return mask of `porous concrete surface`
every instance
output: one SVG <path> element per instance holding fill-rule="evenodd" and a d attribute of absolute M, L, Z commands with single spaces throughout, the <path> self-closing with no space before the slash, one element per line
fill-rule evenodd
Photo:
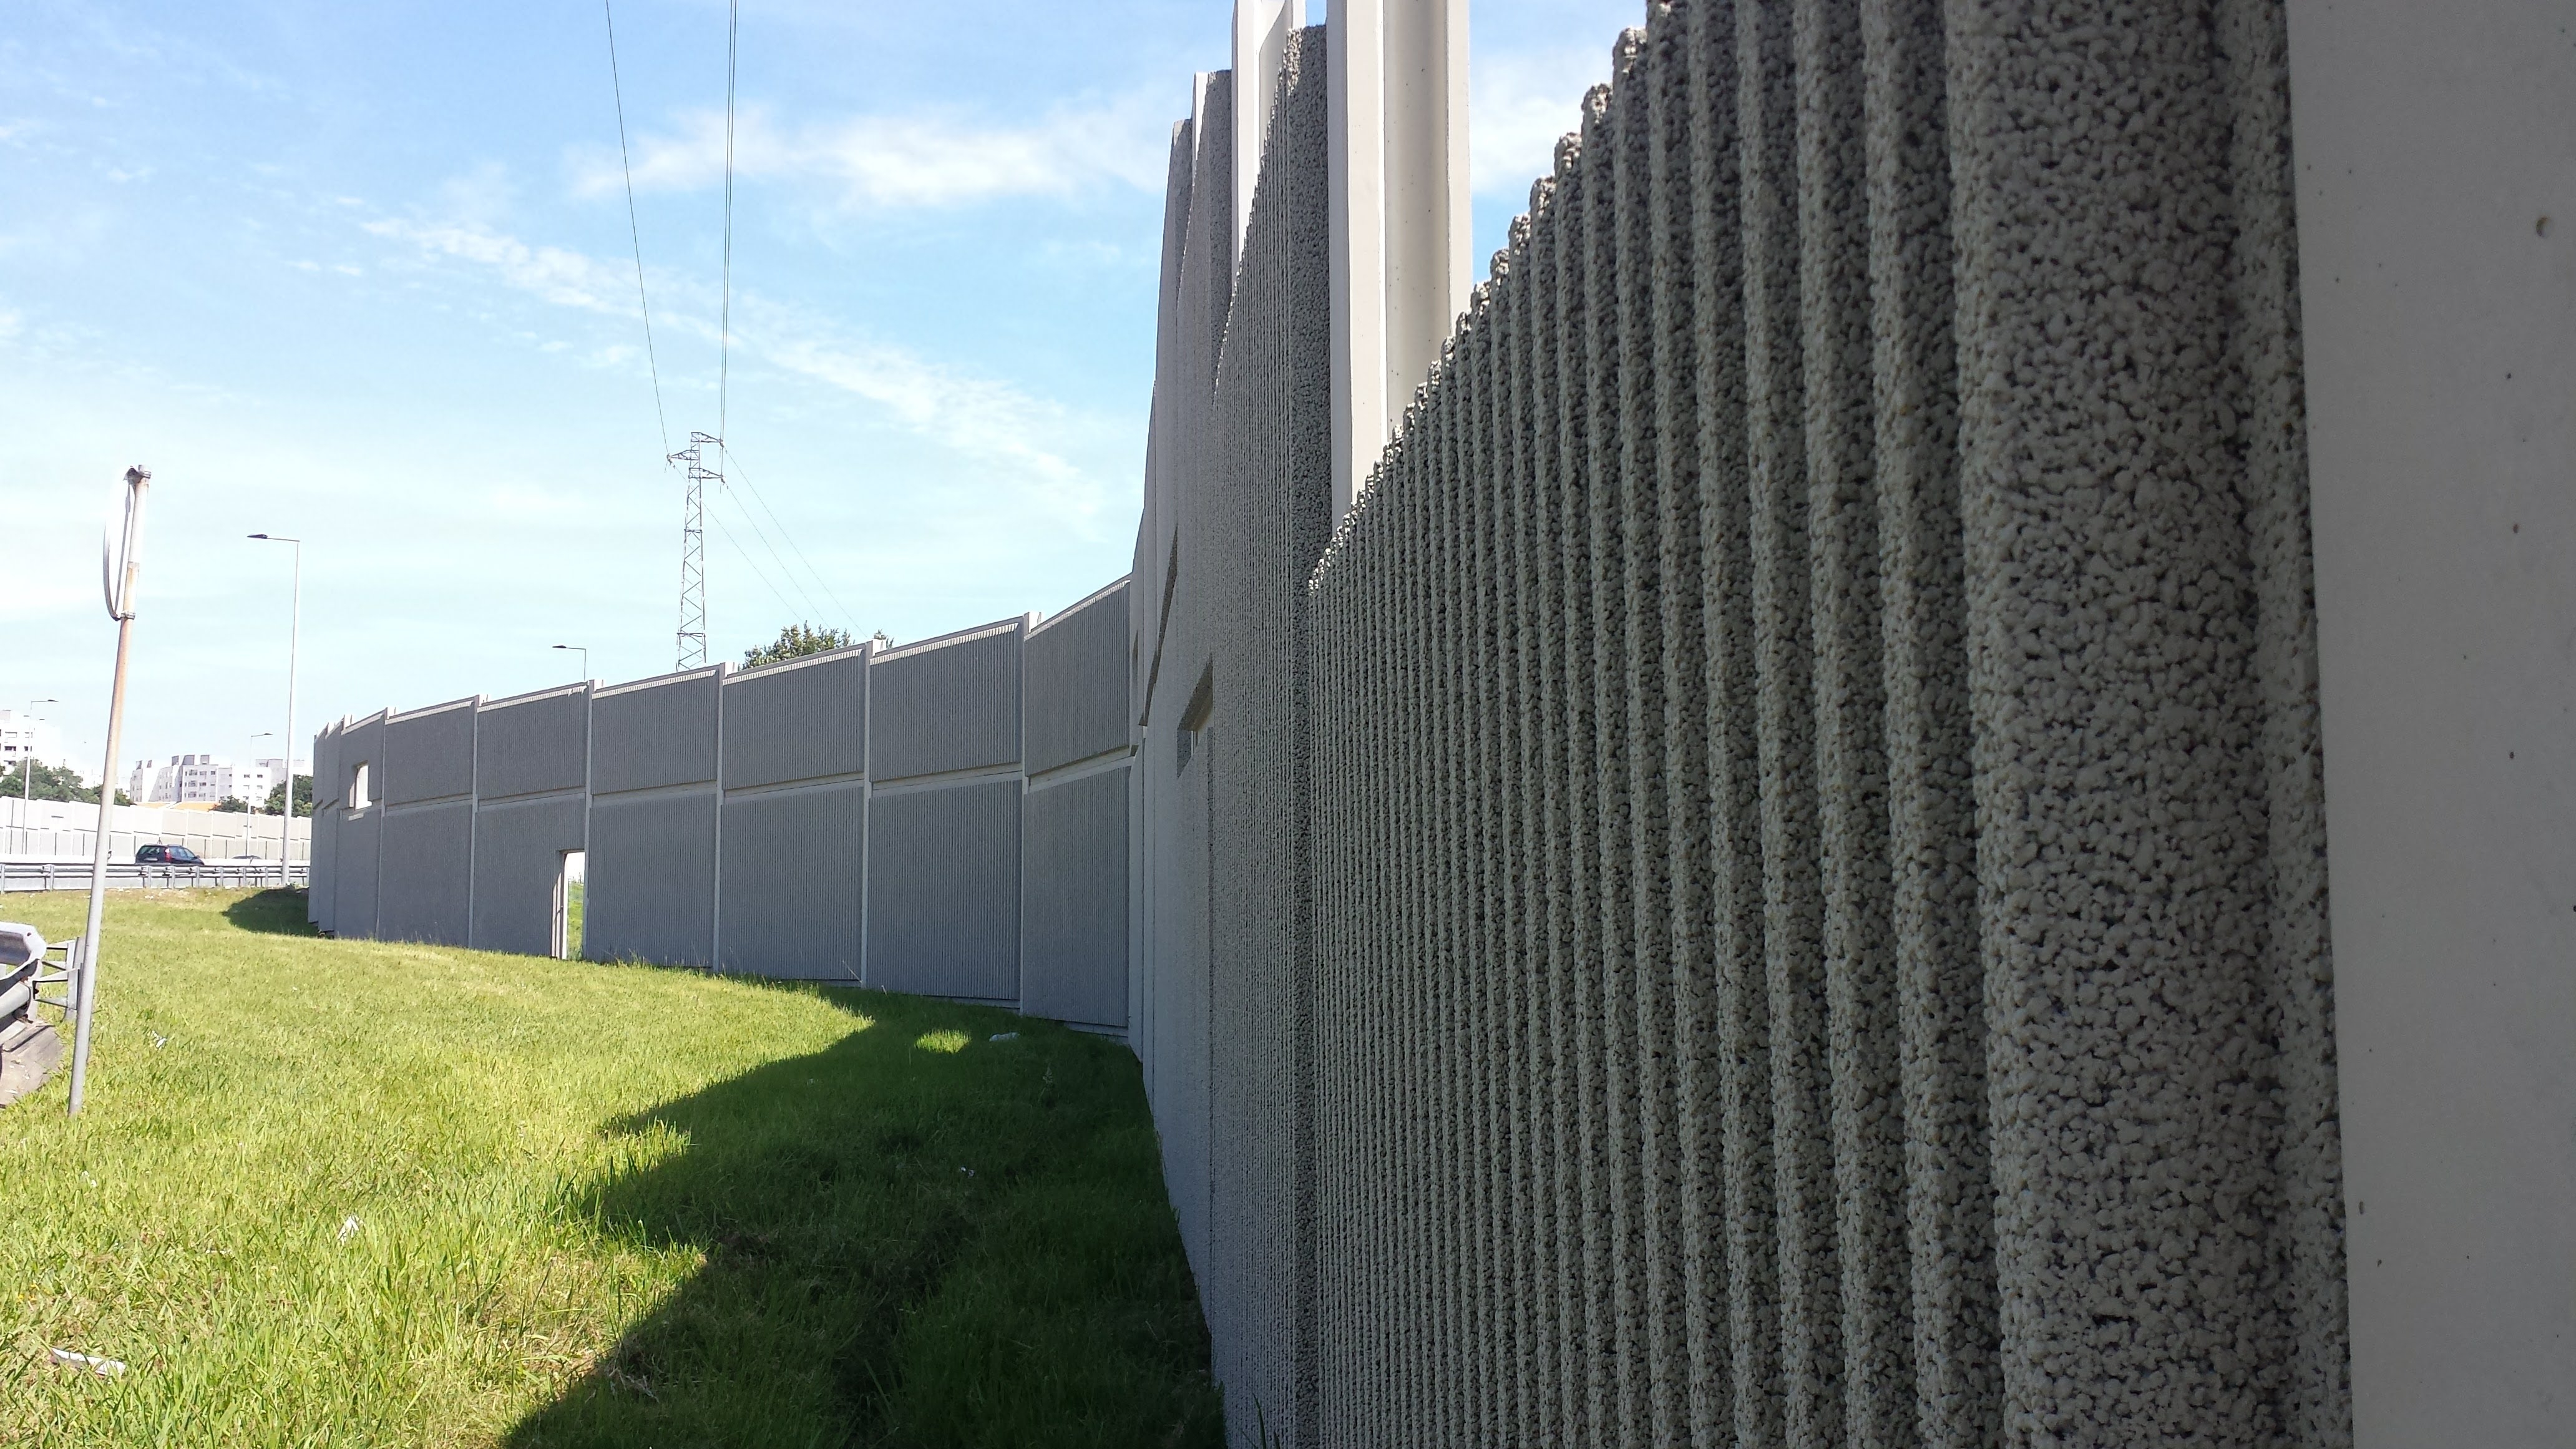
<path fill-rule="evenodd" d="M 1019 996 L 1022 783 L 1013 776 L 875 796 L 870 802 L 867 821 L 870 846 L 866 924 L 866 983 L 872 987 L 924 995 L 1008 1002 Z"/>
<path fill-rule="evenodd" d="M 711 964 L 716 896 L 716 792 L 712 788 L 594 797 L 589 814 L 582 955 L 590 960 L 633 960 L 665 965 L 705 967 Z"/>
<path fill-rule="evenodd" d="M 587 800 L 577 792 L 477 803 L 474 815 L 472 922 L 470 944 L 478 949 L 542 955 L 552 952 L 555 895 L 565 852 L 585 849 Z"/>
<path fill-rule="evenodd" d="M 1292 443 L 1316 380 L 1263 293 L 1259 207 L 1214 363 L 1198 351 L 1204 154 L 1178 229 L 1179 316 L 1160 360 L 1146 520 L 1175 519 L 1170 608 L 1130 611 L 1144 680 L 1138 782 L 1151 874 L 1140 946 L 1140 1046 L 1237 1440 L 1316 1444 L 2341 1444 L 2350 1440 L 2314 674 L 2279 8 L 2243 2 L 2198 13 L 1894 3 L 1655 4 L 1613 64 L 1292 615 L 1266 637 L 1263 560 L 1293 557 L 1253 480 L 1305 484 Z M 1295 640 L 1303 673 L 1265 672 L 1273 638 Z M 1282 119 L 1261 182 L 1273 186 L 1298 125 Z"/>
<path fill-rule="evenodd" d="M 306 894 L 308 921 L 327 933 L 332 927 L 329 917 L 332 892 L 325 884 L 332 879 L 330 861 L 336 844 L 342 776 L 339 761 L 340 725 L 336 722 L 315 733 L 311 758 L 314 763 L 313 813 L 310 822 L 310 886 Z"/>
<path fill-rule="evenodd" d="M 1126 1026 L 1129 903 L 1128 768 L 1120 766 L 1032 787 L 1025 796 L 1020 987 L 1021 1010 L 1031 1015 L 1116 1029 Z M 1124 602 L 1117 617 L 1124 640 Z"/>
<path fill-rule="evenodd" d="M 384 762 L 376 772 L 373 788 L 376 798 L 391 806 L 473 794 L 477 703 L 470 699 L 390 715 L 383 725 Z"/>
<path fill-rule="evenodd" d="M 729 677 L 724 686 L 722 776 L 728 790 L 863 773 L 866 767 L 866 736 L 870 647 L 862 646 L 757 669 Z"/>
<path fill-rule="evenodd" d="M 778 978 L 857 981 L 861 974 L 861 896 L 868 802 L 863 782 L 850 781 L 728 796 L 722 815 L 722 911 L 721 970 Z M 735 715 L 728 708 L 727 745 L 730 753 Z"/>
<path fill-rule="evenodd" d="M 474 803 L 468 798 L 404 807 L 383 807 L 381 814 L 377 917 L 372 935 L 379 939 L 466 946 L 471 906 Z"/>
<path fill-rule="evenodd" d="M 486 703 L 478 711 L 474 793 L 485 800 L 584 788 L 587 783 L 589 736 L 589 685 L 582 684 Z"/>
<path fill-rule="evenodd" d="M 596 691 L 591 702 L 591 790 L 607 794 L 713 781 L 716 777 L 722 667 L 670 675 Z"/>
<path fill-rule="evenodd" d="M 328 927 L 335 935 L 364 939 L 374 938 L 377 928 L 377 899 L 380 833 L 383 806 L 346 812 L 336 829 L 328 870 L 313 887 L 328 892 L 331 898 Z"/>
<path fill-rule="evenodd" d="M 1007 620 L 897 649 L 876 657 L 869 668 L 867 772 L 879 781 L 1017 764 L 1021 758 L 1021 653 L 1023 621 Z"/>
<path fill-rule="evenodd" d="M 1122 578 L 1045 620 L 1027 635 L 1023 657 L 1025 768 L 1032 775 L 1126 749 L 1130 742 L 1128 682 L 1129 624 L 1128 581 Z"/>

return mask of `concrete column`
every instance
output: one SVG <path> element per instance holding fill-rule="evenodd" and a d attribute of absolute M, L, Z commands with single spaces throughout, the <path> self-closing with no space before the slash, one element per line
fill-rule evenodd
<path fill-rule="evenodd" d="M 1472 284 L 1468 143 L 1468 0 L 1336 0 L 1327 19 L 1335 515 L 1348 508 L 1466 303 Z"/>
<path fill-rule="evenodd" d="M 2565 0 L 2487 0 L 2435 7 L 2397 0 L 2291 0 L 2288 11 L 2343 1151 L 2354 1439 L 2359 1449 L 2435 1444 L 2566 1445 L 2576 1404 L 2576 804 L 2576 280 L 2576 61 Z"/>
<path fill-rule="evenodd" d="M 1266 125 L 1276 100 L 1276 88 L 1289 34 L 1305 26 L 1305 0 L 1236 0 L 1233 24 L 1234 117 L 1233 216 L 1238 260 L 1249 223 L 1266 137 Z"/>

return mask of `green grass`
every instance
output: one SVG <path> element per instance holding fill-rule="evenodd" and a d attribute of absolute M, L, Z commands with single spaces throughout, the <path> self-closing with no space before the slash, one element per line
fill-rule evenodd
<path fill-rule="evenodd" d="M 665 970 L 315 938 L 304 929 L 300 895 L 177 892 L 113 897 L 87 1113 L 67 1119 L 61 1078 L 0 1114 L 0 1445 L 968 1445 L 1214 1445 L 1221 1439 L 1204 1338 L 1131 1056 L 1114 1044 L 995 1011 L 874 993 L 781 986 Z M 83 903 L 68 895 L 8 898 L 10 916 L 68 935 Z M 56 1346 L 124 1361 L 114 1380 L 52 1364 Z"/>

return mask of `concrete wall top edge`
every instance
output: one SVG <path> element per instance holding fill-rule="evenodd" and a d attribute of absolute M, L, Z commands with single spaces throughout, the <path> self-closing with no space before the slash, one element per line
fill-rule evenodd
<path fill-rule="evenodd" d="M 385 713 L 388 722 L 409 722 L 457 710 L 480 707 L 485 701 L 485 696 L 476 695 L 406 710 L 388 709 Z"/>
<path fill-rule="evenodd" d="M 712 665 L 695 669 L 676 671 L 612 685 L 595 685 L 594 698 L 606 698 L 682 682 L 729 674 L 731 669 L 729 660 Z"/>
<path fill-rule="evenodd" d="M 967 628 L 898 646 L 875 655 L 875 662 L 888 662 L 944 647 L 971 642 L 994 635 L 1025 628 L 1028 617 L 1024 615 Z"/>
<path fill-rule="evenodd" d="M 596 681 L 582 681 L 577 683 L 551 687 L 493 699 L 480 699 L 480 708 L 486 712 L 583 692 L 593 687 Z"/>
<path fill-rule="evenodd" d="M 1055 613 L 1045 617 L 1029 631 L 1033 634 L 1043 632 L 1088 608 L 1120 596 L 1131 580 L 1131 575 L 1122 575 Z"/>

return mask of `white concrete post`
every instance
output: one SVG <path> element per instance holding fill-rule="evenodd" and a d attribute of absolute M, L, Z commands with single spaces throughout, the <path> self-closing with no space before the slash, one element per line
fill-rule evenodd
<path fill-rule="evenodd" d="M 1234 117 L 1233 212 L 1237 238 L 1236 255 L 1239 268 L 1266 139 L 1266 124 L 1276 99 L 1276 87 L 1289 34 L 1305 25 L 1304 0 L 1236 0 L 1233 24 Z"/>
<path fill-rule="evenodd" d="M 1425 379 L 1472 288 L 1472 223 L 1468 153 L 1468 0 L 1335 0 L 1327 20 L 1332 278 L 1334 495 L 1337 512 L 1348 509 L 1416 387 Z"/>

